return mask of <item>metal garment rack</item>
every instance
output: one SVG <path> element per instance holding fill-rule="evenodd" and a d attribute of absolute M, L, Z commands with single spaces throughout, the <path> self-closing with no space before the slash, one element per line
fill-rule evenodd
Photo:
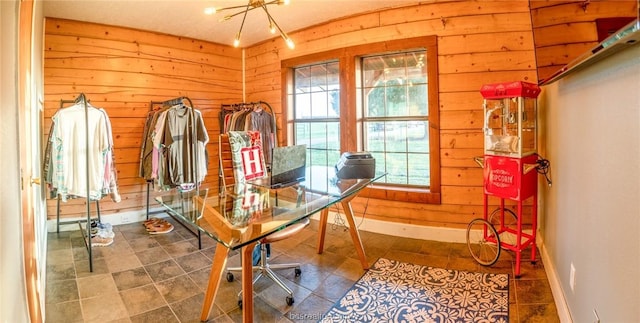
<path fill-rule="evenodd" d="M 185 223 L 180 219 L 174 216 L 172 213 L 165 210 L 157 210 L 152 212 L 149 210 L 150 206 L 150 191 L 153 184 L 153 180 L 147 180 L 146 183 L 146 219 L 148 220 L 150 214 L 154 214 L 165 213 L 172 217 L 177 222 L 193 234 L 198 238 L 198 249 L 202 248 L 201 237 L 201 233 L 198 229 L 194 230 L 192 225 Z M 197 135 L 195 120 L 195 108 L 190 98 L 185 96 L 184 96 L 164 101 L 150 101 L 149 112 L 154 111 L 154 106 L 158 105 L 167 106 L 173 106 L 181 104 L 186 100 L 188 102 L 191 109 L 192 134 L 192 138 L 197 138 Z M 194 147 L 192 150 L 194 154 L 194 158 L 192 158 L 193 166 L 192 164 L 193 177 L 196 181 L 199 177 L 197 164 L 198 158 L 197 139 L 192 143 Z M 199 186 L 196 182 L 196 194 L 199 194 Z"/>
<path fill-rule="evenodd" d="M 90 188 L 89 172 L 90 166 L 88 153 L 89 151 L 89 140 L 85 140 L 85 148 L 87 153 L 86 162 L 86 190 L 87 194 L 86 199 L 86 208 L 87 216 L 86 220 L 69 221 L 65 222 L 60 222 L 60 194 L 57 195 L 57 214 L 56 218 L 57 232 L 59 234 L 60 224 L 69 224 L 76 223 L 78 224 L 83 235 L 83 239 L 88 252 L 89 264 L 89 271 L 93 272 L 92 252 L 91 231 L 91 200 L 89 196 Z M 85 94 L 81 93 L 75 100 L 60 100 L 60 109 L 62 109 L 65 104 L 73 103 L 74 104 L 83 104 L 84 110 L 85 135 L 87 139 L 89 138 L 88 119 L 88 104 Z M 100 212 L 99 201 L 95 199 L 96 205 L 98 222 L 100 222 Z M 83 232 L 82 223 L 86 221 L 86 232 Z"/>

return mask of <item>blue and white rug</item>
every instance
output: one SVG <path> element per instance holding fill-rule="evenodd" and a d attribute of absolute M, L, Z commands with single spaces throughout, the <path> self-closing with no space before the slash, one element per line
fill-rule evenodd
<path fill-rule="evenodd" d="M 320 322 L 496 322 L 508 322 L 509 298 L 509 278 L 507 274 L 477 273 L 444 269 L 418 265 L 380 258 L 322 318 Z"/>

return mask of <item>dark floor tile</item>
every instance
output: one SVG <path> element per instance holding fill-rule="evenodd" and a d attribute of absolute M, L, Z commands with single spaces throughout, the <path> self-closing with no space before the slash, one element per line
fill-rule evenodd
<path fill-rule="evenodd" d="M 552 304 L 542 304 L 520 305 L 518 307 L 518 315 L 520 323 L 558 323 L 560 322 L 555 304 L 551 303 Z"/>
<path fill-rule="evenodd" d="M 261 298 L 259 297 L 254 297 L 254 322 L 262 322 L 266 323 L 271 322 L 276 322 L 282 317 L 282 313 L 281 313 L 276 309 L 272 307 Z M 238 308 L 227 314 L 235 322 L 242 322 L 242 311 Z"/>
<path fill-rule="evenodd" d="M 171 308 L 181 323 L 195 323 L 200 321 L 204 299 L 204 295 L 205 294 L 201 293 L 196 295 L 174 303 L 170 304 Z M 209 317 L 217 317 L 224 314 L 217 306 L 213 306 L 210 312 Z"/>
<path fill-rule="evenodd" d="M 163 234 L 153 235 L 154 239 L 161 245 L 165 245 L 173 243 L 180 241 L 184 241 L 185 239 L 184 237 L 176 232 L 168 232 L 170 233 Z"/>
<path fill-rule="evenodd" d="M 83 322 L 82 312 L 79 300 L 72 301 L 54 304 L 47 304 L 46 309 L 46 316 L 45 321 L 48 323 L 68 323 Z"/>
<path fill-rule="evenodd" d="M 69 264 L 73 264 L 73 253 L 71 249 L 67 248 L 68 249 L 63 249 L 51 250 L 47 251 L 47 265 Z"/>
<path fill-rule="evenodd" d="M 168 306 L 163 306 L 163 307 L 147 312 L 130 317 L 132 323 L 151 323 L 158 322 L 167 323 L 180 322 L 176 317 Z"/>
<path fill-rule="evenodd" d="M 75 279 L 76 275 L 74 263 L 70 263 L 52 264 L 47 264 L 47 280 L 49 281 L 62 280 Z"/>
<path fill-rule="evenodd" d="M 310 322 L 318 322 L 322 317 L 324 313 L 330 309 L 334 302 L 328 301 L 328 300 L 313 294 L 305 298 L 302 302 L 301 302 L 284 315 L 285 317 L 292 321 L 305 323 Z"/>
<path fill-rule="evenodd" d="M 46 288 L 46 303 L 50 303 L 53 304 L 71 301 L 79 299 L 79 295 L 77 283 L 75 279 L 71 279 L 69 280 L 47 281 Z"/>
<path fill-rule="evenodd" d="M 181 240 L 176 242 L 163 245 L 162 246 L 169 255 L 174 258 L 180 257 L 198 251 L 197 247 L 192 245 L 189 241 L 185 240 Z"/>
<path fill-rule="evenodd" d="M 147 235 L 146 236 L 135 239 L 127 240 L 128 243 L 134 252 L 139 252 L 147 250 L 155 247 L 159 247 L 160 245 L 156 240 L 151 237 Z"/>
<path fill-rule="evenodd" d="M 142 264 L 146 265 L 163 261 L 170 259 L 169 254 L 160 246 L 136 252 L 136 254 Z"/>
<path fill-rule="evenodd" d="M 152 264 L 145 266 L 145 269 L 153 281 L 156 282 L 162 281 L 181 275 L 185 274 L 184 269 L 183 271 L 173 259 L 170 259 L 165 261 Z"/>
<path fill-rule="evenodd" d="M 422 241 L 420 248 L 420 253 L 430 255 L 447 257 L 451 252 L 451 244 L 449 243 L 438 241 L 428 241 Z"/>
<path fill-rule="evenodd" d="M 334 275 L 329 275 L 323 282 L 319 287 L 314 290 L 313 289 L 313 293 L 328 300 L 334 302 L 341 298 L 344 294 L 355 282 L 355 281 L 347 279 L 343 277 Z"/>
<path fill-rule="evenodd" d="M 79 277 L 88 277 L 88 276 L 104 274 L 109 273 L 108 267 L 104 258 L 93 258 L 91 265 L 89 259 L 83 260 L 78 260 L 75 262 L 76 266 L 76 276 Z"/>
<path fill-rule="evenodd" d="M 553 303 L 554 301 L 550 286 L 547 279 L 534 279 L 530 280 L 524 279 L 516 279 L 516 285 L 517 301 L 519 305 L 537 303 Z"/>
<path fill-rule="evenodd" d="M 70 232 L 65 232 L 57 233 L 48 233 L 47 251 L 63 250 L 67 250 L 71 248 L 71 242 L 69 236 Z"/>
<path fill-rule="evenodd" d="M 176 258 L 176 261 L 181 268 L 186 272 L 189 273 L 203 268 L 207 268 L 211 267 L 212 261 L 201 253 L 200 252 L 197 252 Z"/>
<path fill-rule="evenodd" d="M 119 294 L 116 292 L 114 293 L 105 293 L 97 297 L 85 299 L 81 299 L 81 303 L 85 322 L 94 322 L 98 323 L 105 322 L 110 322 L 127 319 L 129 316 L 125 306 Z"/>
<path fill-rule="evenodd" d="M 112 274 L 117 287 L 119 291 L 127 290 L 128 289 L 142 286 L 148 284 L 152 282 L 152 280 L 149 276 L 146 271 L 143 267 L 123 271 Z"/>
<path fill-rule="evenodd" d="M 165 298 L 168 303 L 172 303 L 183 300 L 187 298 L 195 295 L 200 293 L 199 287 L 195 285 L 188 275 L 184 275 L 178 276 L 170 279 L 155 283 L 161 295 Z"/>
<path fill-rule="evenodd" d="M 167 304 L 162 297 L 153 284 L 148 284 L 143 286 L 124 290 L 120 292 L 121 297 L 130 316 L 133 316 L 153 310 L 167 305 Z"/>

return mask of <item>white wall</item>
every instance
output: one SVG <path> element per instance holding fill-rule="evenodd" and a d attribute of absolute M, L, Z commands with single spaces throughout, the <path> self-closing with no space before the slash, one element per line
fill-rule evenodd
<path fill-rule="evenodd" d="M 0 69 L 0 157 L 0 181 L 2 185 L 0 197 L 0 322 L 28 322 L 28 312 L 26 302 L 25 279 L 24 271 L 20 196 L 20 189 L 19 160 L 17 117 L 17 58 L 18 12 L 19 2 L 15 0 L 1 0 L 0 5 Z"/>
<path fill-rule="evenodd" d="M 573 322 L 595 322 L 594 308 L 603 322 L 640 322 L 640 44 L 628 49 L 544 87 L 539 102 L 543 116 L 544 146 L 546 150 L 542 153 L 551 163 L 553 186 L 549 189 L 542 189 L 543 199 L 544 244 L 552 263 L 547 266 L 554 269 Z M 572 292 L 569 281 L 571 263 L 575 268 L 575 286 Z"/>

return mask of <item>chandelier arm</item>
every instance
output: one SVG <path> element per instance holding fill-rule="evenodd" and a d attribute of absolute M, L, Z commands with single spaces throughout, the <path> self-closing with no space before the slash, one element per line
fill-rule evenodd
<path fill-rule="evenodd" d="M 278 30 L 283 38 L 287 41 L 288 37 L 286 34 L 280 27 L 270 14 L 267 9 L 265 4 L 263 4 L 262 7 L 270 20 L 275 26 Z"/>
<path fill-rule="evenodd" d="M 253 7 L 250 8 L 246 9 L 227 16 L 225 16 L 223 20 L 228 20 L 232 18 L 241 14 L 246 14 L 246 12 L 256 9 Z M 245 6 L 241 6 L 245 8 L 247 7 Z"/>
<path fill-rule="evenodd" d="M 216 11 L 219 12 L 229 10 L 242 8 L 246 8 L 248 6 L 244 5 L 239 5 L 241 6 L 233 6 L 221 8 L 216 8 Z"/>
<path fill-rule="evenodd" d="M 250 8 L 251 0 L 249 0 L 249 1 L 246 7 L 241 25 L 236 37 L 236 43 L 239 43 L 241 33 L 245 22 L 248 11 L 250 11 L 249 6 Z"/>

